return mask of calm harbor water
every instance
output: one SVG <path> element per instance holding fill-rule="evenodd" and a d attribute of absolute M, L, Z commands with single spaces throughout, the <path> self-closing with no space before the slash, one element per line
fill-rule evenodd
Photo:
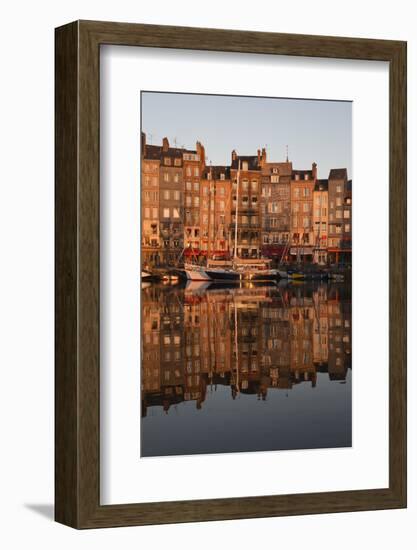
<path fill-rule="evenodd" d="M 270 286 L 228 287 L 195 283 L 186 285 L 169 285 L 151 284 L 142 289 L 141 455 L 145 457 L 188 454 L 322 448 L 351 446 L 351 302 L 350 283 L 285 283 Z"/>

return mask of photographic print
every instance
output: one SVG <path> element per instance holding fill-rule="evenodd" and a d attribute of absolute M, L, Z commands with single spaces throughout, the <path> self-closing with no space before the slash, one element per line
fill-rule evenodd
<path fill-rule="evenodd" d="M 141 192 L 141 457 L 347 447 L 352 445 L 351 279 L 352 267 L 352 102 L 344 101 L 213 95 L 141 91 Z"/>

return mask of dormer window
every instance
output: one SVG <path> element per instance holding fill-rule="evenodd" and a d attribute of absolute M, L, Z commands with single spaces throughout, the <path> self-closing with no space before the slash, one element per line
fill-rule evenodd
<path fill-rule="evenodd" d="M 297 182 L 300 178 L 299 174 L 295 174 L 295 179 Z"/>
<path fill-rule="evenodd" d="M 225 180 L 225 175 L 226 174 L 222 173 L 220 175 L 220 180 Z"/>
<path fill-rule="evenodd" d="M 171 165 L 171 159 L 168 157 L 164 157 L 164 164 L 168 166 Z"/>
<path fill-rule="evenodd" d="M 308 180 L 309 178 L 307 172 L 304 176 L 304 180 Z"/>
<path fill-rule="evenodd" d="M 248 163 L 247 161 L 243 161 L 242 164 L 242 170 L 247 171 L 248 169 Z"/>

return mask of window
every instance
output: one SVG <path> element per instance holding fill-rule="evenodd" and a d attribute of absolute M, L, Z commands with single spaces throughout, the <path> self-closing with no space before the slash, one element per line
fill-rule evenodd
<path fill-rule="evenodd" d="M 189 196 L 187 196 L 186 199 L 186 206 L 192 206 L 192 198 Z"/>
<path fill-rule="evenodd" d="M 305 228 L 309 227 L 310 223 L 310 218 L 308 217 L 304 217 L 303 220 L 303 227 Z"/>
<path fill-rule="evenodd" d="M 166 218 L 170 218 L 170 209 L 168 208 L 164 208 L 163 211 L 163 217 Z"/>
<path fill-rule="evenodd" d="M 165 182 L 169 182 L 169 174 L 168 172 L 164 172 L 164 174 L 163 178 Z"/>
<path fill-rule="evenodd" d="M 242 164 L 242 169 L 243 171 L 247 171 L 248 169 L 248 163 L 247 161 L 243 161 Z"/>
<path fill-rule="evenodd" d="M 222 173 L 220 175 L 220 180 L 225 180 L 225 175 L 226 174 Z"/>
<path fill-rule="evenodd" d="M 344 217 L 345 219 L 349 219 L 350 217 L 350 211 L 348 210 L 344 210 Z"/>
<path fill-rule="evenodd" d="M 191 191 L 192 189 L 192 183 L 191 181 L 187 181 L 186 184 L 186 189 L 187 191 Z"/>
<path fill-rule="evenodd" d="M 303 188 L 303 196 L 305 197 L 309 197 L 310 195 L 310 189 L 308 188 Z"/>
<path fill-rule="evenodd" d="M 207 186 L 203 186 L 202 191 L 204 196 L 208 195 L 208 188 Z"/>
<path fill-rule="evenodd" d="M 246 179 L 245 178 L 242 182 L 242 189 L 246 191 L 248 190 L 249 186 L 249 181 Z"/>
<path fill-rule="evenodd" d="M 146 207 L 144 210 L 144 217 L 148 219 L 150 218 L 150 208 Z"/>
<path fill-rule="evenodd" d="M 192 174 L 191 167 L 189 166 L 187 166 L 186 170 L 186 174 L 187 176 L 191 176 Z"/>
<path fill-rule="evenodd" d="M 336 219 L 341 219 L 342 217 L 342 211 L 338 210 L 336 212 Z"/>
<path fill-rule="evenodd" d="M 341 185 L 337 185 L 336 190 L 337 193 L 341 193 L 342 189 L 342 186 Z"/>
<path fill-rule="evenodd" d="M 309 203 L 305 202 L 303 204 L 303 212 L 309 212 L 310 208 L 310 207 Z"/>
<path fill-rule="evenodd" d="M 181 200 L 180 199 L 180 191 L 176 190 L 174 192 L 174 199 L 177 201 Z"/>
<path fill-rule="evenodd" d="M 174 175 L 174 182 L 177 183 L 179 182 L 179 175 L 180 174 L 176 173 Z"/>
<path fill-rule="evenodd" d="M 308 174 L 306 174 L 308 173 L 304 174 L 304 180 L 308 180 L 309 178 Z"/>
<path fill-rule="evenodd" d="M 336 197 L 336 206 L 341 206 L 342 204 L 342 200 L 339 196 L 337 199 Z"/>
<path fill-rule="evenodd" d="M 199 177 L 199 169 L 200 168 L 196 167 L 194 169 L 194 175 L 195 177 Z"/>
<path fill-rule="evenodd" d="M 256 196 L 252 196 L 252 204 L 256 204 L 258 200 Z"/>
<path fill-rule="evenodd" d="M 242 199 L 242 204 L 247 204 L 249 200 L 249 197 L 247 196 L 243 196 Z"/>
<path fill-rule="evenodd" d="M 223 187 L 222 186 L 219 190 L 220 195 L 224 196 L 225 194 L 225 188 Z"/>
<path fill-rule="evenodd" d="M 299 181 L 300 177 L 299 174 L 295 174 L 295 180 L 298 181 Z"/>
<path fill-rule="evenodd" d="M 175 158 L 174 163 L 175 166 L 181 166 L 181 159 L 179 158 Z"/>
<path fill-rule="evenodd" d="M 258 189 L 258 181 L 256 180 L 252 180 L 251 185 L 252 191 L 255 191 L 255 193 Z"/>
<path fill-rule="evenodd" d="M 197 197 L 194 197 L 194 205 L 195 207 L 199 207 L 199 197 L 195 196 Z"/>
<path fill-rule="evenodd" d="M 293 212 L 298 212 L 299 210 L 299 203 L 294 203 L 293 208 Z"/>
<path fill-rule="evenodd" d="M 180 215 L 179 209 L 174 207 L 173 210 L 173 218 L 179 219 Z"/>
<path fill-rule="evenodd" d="M 350 224 L 345 224 L 345 232 L 348 233 L 350 232 Z"/>
<path fill-rule="evenodd" d="M 164 190 L 164 200 L 169 200 L 170 198 L 170 191 L 168 190 Z"/>
<path fill-rule="evenodd" d="M 152 215 L 153 219 L 158 219 L 158 210 L 157 208 L 153 208 L 152 211 Z"/>
<path fill-rule="evenodd" d="M 164 157 L 164 164 L 168 166 L 171 165 L 171 159 L 168 157 Z"/>
<path fill-rule="evenodd" d="M 297 188 L 295 189 L 294 190 L 294 198 L 298 199 L 300 195 L 300 190 L 301 189 Z"/>
<path fill-rule="evenodd" d="M 199 182 L 194 182 L 194 190 L 195 192 L 199 192 Z"/>
<path fill-rule="evenodd" d="M 225 203 L 224 201 L 220 201 L 219 204 L 219 209 L 222 211 L 224 211 L 225 207 Z"/>
<path fill-rule="evenodd" d="M 340 234 L 342 231 L 342 226 L 339 224 L 337 224 L 335 228 L 335 230 L 336 234 Z"/>
<path fill-rule="evenodd" d="M 279 175 L 271 175 L 271 182 L 274 183 L 278 183 L 279 181 Z"/>

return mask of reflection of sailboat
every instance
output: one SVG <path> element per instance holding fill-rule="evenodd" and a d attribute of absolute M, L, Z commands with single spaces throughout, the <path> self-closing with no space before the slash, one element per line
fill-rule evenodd
<path fill-rule="evenodd" d="M 152 273 L 144 269 L 142 269 L 141 274 L 141 279 L 144 280 L 151 279 L 153 277 Z"/>
<path fill-rule="evenodd" d="M 210 286 L 211 282 L 209 281 L 196 281 L 188 280 L 186 284 L 185 290 L 186 294 L 187 292 L 192 293 L 200 293 L 207 290 Z"/>

